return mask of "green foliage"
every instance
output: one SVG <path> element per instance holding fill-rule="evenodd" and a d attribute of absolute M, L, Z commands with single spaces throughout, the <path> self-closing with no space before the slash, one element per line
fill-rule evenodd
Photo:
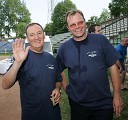
<path fill-rule="evenodd" d="M 14 30 L 16 31 L 16 37 L 19 38 L 25 38 L 25 33 L 26 23 L 24 22 L 18 22 L 20 23 L 16 25 Z"/>
<path fill-rule="evenodd" d="M 99 20 L 97 16 L 91 16 L 90 18 L 86 23 L 87 27 L 88 27 L 93 24 L 99 24 Z"/>
<path fill-rule="evenodd" d="M 4 22 L 5 18 L 3 10 L 3 0 L 0 0 L 0 38 L 4 38 L 4 30 L 3 32 L 4 28 Z"/>
<path fill-rule="evenodd" d="M 65 0 L 63 1 L 58 3 L 55 8 L 52 16 L 52 35 L 63 33 L 68 32 L 68 30 L 65 23 L 65 13 L 71 9 L 76 9 L 76 6 L 72 3 L 73 2 L 69 0 Z"/>
<path fill-rule="evenodd" d="M 48 25 L 47 23 L 44 29 L 45 34 L 46 32 L 46 35 L 50 35 L 48 36 L 52 35 L 52 23 L 48 23 Z"/>
<path fill-rule="evenodd" d="M 100 17 L 96 16 L 91 16 L 89 20 L 86 22 L 87 26 L 88 27 L 93 24 L 99 24 L 110 19 L 110 13 L 107 9 L 103 9 L 100 15 Z"/>
<path fill-rule="evenodd" d="M 100 23 L 101 23 L 110 19 L 111 18 L 110 13 L 108 10 L 109 9 L 103 9 L 103 10 L 98 20 L 99 22 Z"/>
<path fill-rule="evenodd" d="M 27 8 L 26 7 L 25 3 L 20 1 L 21 0 L 0 0 L 0 13 L 2 13 L 2 17 L 0 17 L 1 24 L 0 22 L 1 27 L 0 32 L 2 33 L 0 37 L 2 37 L 3 34 L 8 36 L 9 38 L 12 32 L 16 33 L 16 37 L 22 37 L 24 36 L 24 32 L 21 31 L 21 29 L 24 30 L 26 25 L 27 24 L 31 21 L 30 16 L 30 14 Z M 18 26 L 22 26 L 21 28 Z"/>
<path fill-rule="evenodd" d="M 60 106 L 61 110 L 62 120 L 70 120 L 70 108 L 67 94 L 62 90 L 61 97 Z"/>
<path fill-rule="evenodd" d="M 70 108 L 67 94 L 65 93 L 63 89 L 62 88 L 61 99 L 60 103 L 62 118 L 62 120 L 70 120 Z M 64 72 L 66 76 L 66 77 L 68 81 L 68 72 L 67 68 Z"/>
<path fill-rule="evenodd" d="M 128 14 L 128 0 L 112 0 L 112 1 L 109 5 L 110 13 L 111 11 L 111 16 L 115 18 L 116 17 L 120 17 L 118 16 Z"/>

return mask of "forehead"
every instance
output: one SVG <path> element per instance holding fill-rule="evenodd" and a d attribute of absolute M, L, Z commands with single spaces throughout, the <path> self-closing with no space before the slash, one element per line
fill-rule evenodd
<path fill-rule="evenodd" d="M 84 19 L 80 13 L 78 13 L 71 15 L 69 14 L 67 18 L 67 21 L 68 23 L 71 22 L 79 21 L 84 20 Z"/>
<path fill-rule="evenodd" d="M 125 38 L 123 39 L 128 42 L 128 37 L 127 37 Z"/>
<path fill-rule="evenodd" d="M 39 25 L 35 24 L 33 25 L 28 27 L 27 32 L 33 32 L 38 31 L 42 31 L 42 29 Z"/>
<path fill-rule="evenodd" d="M 96 31 L 98 28 L 98 30 L 102 28 L 99 26 L 95 26 Z"/>

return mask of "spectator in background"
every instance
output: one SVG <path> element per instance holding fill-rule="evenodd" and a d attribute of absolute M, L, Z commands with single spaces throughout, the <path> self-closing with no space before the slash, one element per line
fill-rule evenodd
<path fill-rule="evenodd" d="M 102 34 L 101 26 L 98 24 L 95 24 L 91 25 L 88 29 L 88 33 Z M 122 68 L 123 69 L 121 64 L 119 60 L 116 62 L 119 68 L 119 71 L 122 72 Z M 124 87 L 124 89 L 125 89 L 125 88 Z"/>
<path fill-rule="evenodd" d="M 91 25 L 88 29 L 88 33 L 102 34 L 101 26 L 98 24 L 95 24 Z M 122 70 L 123 69 L 121 64 L 119 60 L 115 63 L 117 63 L 120 73 Z"/>
<path fill-rule="evenodd" d="M 42 26 L 40 24 L 36 23 L 32 23 L 27 26 L 26 31 L 27 39 L 30 43 L 30 47 L 28 46 L 25 51 L 24 48 L 24 41 L 21 39 L 17 39 L 13 45 L 13 55 L 15 60 L 13 64 L 6 74 L 4 76 L 2 80 L 2 86 L 4 89 L 8 89 L 12 87 L 15 83 L 17 81 L 19 82 L 20 88 L 21 105 L 22 109 L 22 120 L 61 120 L 60 107 L 59 109 L 60 92 L 61 82 L 62 80 L 60 72 L 59 72 L 56 60 L 50 53 L 43 51 L 44 39 L 45 38 Z"/>
<path fill-rule="evenodd" d="M 101 26 L 98 24 L 95 24 L 91 25 L 88 29 L 88 33 L 89 33 L 102 34 Z"/>
<path fill-rule="evenodd" d="M 71 120 L 113 120 L 113 108 L 115 112 L 117 117 L 120 116 L 123 104 L 121 97 L 120 90 L 120 78 L 118 68 L 116 64 L 116 61 L 121 57 L 119 54 L 106 38 L 106 37 L 100 34 L 87 34 L 86 31 L 86 24 L 85 19 L 83 13 L 79 10 L 72 10 L 67 12 L 66 17 L 66 21 L 68 30 L 72 33 L 73 36 L 74 37 L 62 44 L 60 47 L 56 58 L 58 62 L 60 70 L 62 73 L 67 67 L 68 71 L 69 84 L 67 84 L 63 78 L 62 84 L 65 90 L 68 95 L 69 101 L 71 108 Z M 111 78 L 114 91 L 113 96 L 113 98 L 111 94 L 108 77 L 108 73 L 107 72 L 108 68 L 110 68 Z"/>
<path fill-rule="evenodd" d="M 122 41 L 116 46 L 116 49 L 120 54 L 122 56 L 119 60 L 119 62 L 118 60 L 116 64 L 119 66 L 119 69 L 121 64 L 122 68 L 122 71 L 120 71 L 121 75 L 121 89 L 123 90 L 127 89 L 126 84 L 125 78 L 126 76 L 126 71 L 125 64 L 125 60 L 127 53 L 127 47 L 128 41 L 128 37 L 124 37 L 120 40 Z"/>

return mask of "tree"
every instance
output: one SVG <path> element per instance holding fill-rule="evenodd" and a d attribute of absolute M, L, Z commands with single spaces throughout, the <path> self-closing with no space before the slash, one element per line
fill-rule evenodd
<path fill-rule="evenodd" d="M 92 24 L 99 24 L 99 20 L 98 16 L 91 16 L 90 18 L 86 23 L 87 27 L 88 27 Z"/>
<path fill-rule="evenodd" d="M 4 37 L 4 22 L 5 18 L 3 10 L 3 0 L 0 0 L 0 39 L 3 39 Z"/>
<path fill-rule="evenodd" d="M 111 17 L 111 15 L 109 11 L 107 10 L 109 9 L 103 9 L 103 10 L 99 18 L 98 19 L 99 23 L 101 23 L 110 19 Z"/>
<path fill-rule="evenodd" d="M 91 16 L 90 18 L 86 23 L 87 27 L 88 27 L 93 24 L 99 24 L 110 19 L 111 18 L 110 13 L 108 10 L 109 9 L 103 9 L 103 10 L 100 15 L 100 17 L 96 16 Z"/>
<path fill-rule="evenodd" d="M 25 38 L 25 33 L 26 23 L 24 22 L 20 22 L 16 25 L 15 29 L 16 33 L 16 37 L 19 38 Z"/>
<path fill-rule="evenodd" d="M 66 28 L 65 19 L 65 13 L 70 10 L 72 9 L 76 9 L 76 8 L 75 4 L 71 3 L 73 2 L 69 0 L 65 0 L 61 2 L 60 2 L 55 6 L 53 14 L 51 18 L 52 18 L 52 35 L 63 33 L 68 32 L 68 29 Z"/>
<path fill-rule="evenodd" d="M 128 14 L 128 0 L 112 0 L 112 1 L 109 5 L 110 13 L 111 11 L 111 16 L 115 18 L 116 17 L 120 17 L 118 16 Z"/>
<path fill-rule="evenodd" d="M 45 34 L 49 36 L 53 34 L 51 33 L 52 31 L 52 23 L 48 23 L 48 25 L 47 23 L 44 29 Z"/>
<path fill-rule="evenodd" d="M 30 21 L 30 15 L 31 15 L 26 7 L 26 4 L 24 3 L 20 3 L 19 8 L 17 10 L 17 20 L 13 28 L 13 30 L 16 34 L 17 37 L 25 37 L 25 29 L 28 23 L 30 23 L 31 19 Z"/>
<path fill-rule="evenodd" d="M 9 38 L 10 37 L 12 32 L 15 33 L 16 33 L 16 37 L 20 37 L 24 36 L 25 31 L 25 27 L 27 23 L 28 24 L 31 21 L 30 16 L 30 14 L 27 8 L 26 7 L 25 3 L 20 1 L 21 0 L 2 0 L 1 4 L 0 5 L 1 6 L 0 13 L 3 12 L 3 16 L 0 19 L 0 21 L 3 20 L 2 23 L 3 23 L 2 25 L 3 27 L 1 28 L 5 31 L 3 31 L 5 35 L 6 34 Z M 22 31 L 21 32 L 21 28 L 17 27 L 19 26 L 20 23 L 20 27 L 22 23 L 22 28 L 24 24 L 24 30 Z"/>

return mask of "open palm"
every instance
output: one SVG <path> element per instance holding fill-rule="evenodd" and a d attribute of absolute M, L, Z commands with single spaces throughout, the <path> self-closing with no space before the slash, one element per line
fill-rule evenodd
<path fill-rule="evenodd" d="M 24 50 L 24 40 L 20 38 L 21 39 L 16 39 L 12 46 L 13 50 L 13 56 L 15 59 L 15 61 L 19 62 L 23 62 L 26 58 L 28 54 L 29 47 L 26 48 L 26 50 Z"/>

